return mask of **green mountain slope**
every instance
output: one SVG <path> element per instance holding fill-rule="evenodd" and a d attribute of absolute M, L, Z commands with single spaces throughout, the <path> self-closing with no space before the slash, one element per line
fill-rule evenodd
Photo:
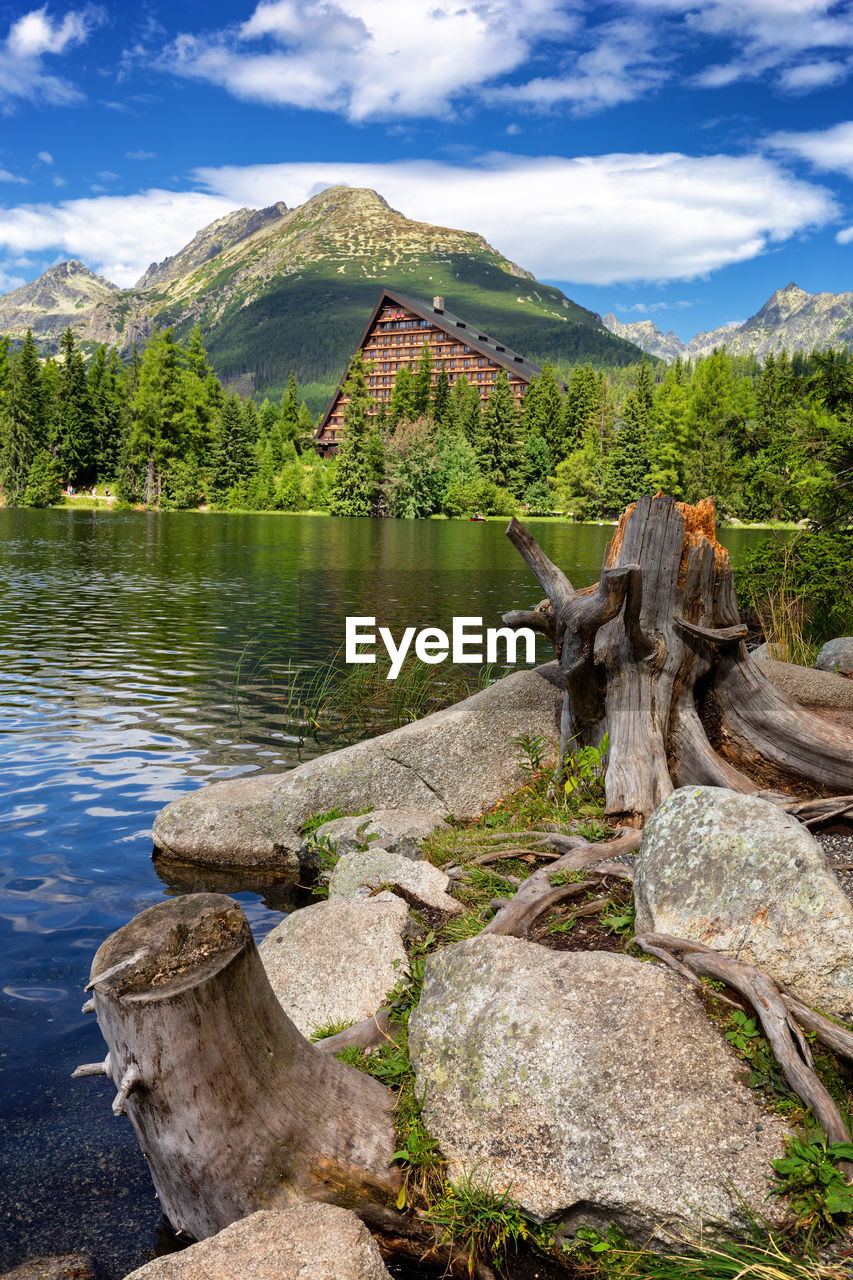
<path fill-rule="evenodd" d="M 181 255 L 171 260 L 169 274 L 152 267 L 143 279 L 156 281 L 153 287 L 125 291 L 96 307 L 82 336 L 92 342 L 108 341 L 124 348 L 146 337 L 154 325 L 174 325 L 179 337 L 199 323 L 214 367 L 224 380 L 256 394 L 279 394 L 292 368 L 313 411 L 320 410 L 341 375 L 383 286 L 427 299 L 443 295 L 447 308 L 535 361 L 549 360 L 562 367 L 587 360 L 619 366 L 639 360 L 638 347 L 609 333 L 598 316 L 573 303 L 560 290 L 543 284 L 503 257 L 476 234 L 416 222 L 395 211 L 375 192 L 334 186 L 291 211 L 280 205 L 261 212 L 255 231 L 241 225 L 241 238 L 187 273 L 171 275 Z"/>

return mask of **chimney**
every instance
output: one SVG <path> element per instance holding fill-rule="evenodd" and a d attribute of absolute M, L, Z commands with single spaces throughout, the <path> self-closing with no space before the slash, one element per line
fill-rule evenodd
<path fill-rule="evenodd" d="M 443 312 L 444 308 L 444 298 L 440 296 L 434 296 L 433 301 L 433 307 L 436 312 Z"/>

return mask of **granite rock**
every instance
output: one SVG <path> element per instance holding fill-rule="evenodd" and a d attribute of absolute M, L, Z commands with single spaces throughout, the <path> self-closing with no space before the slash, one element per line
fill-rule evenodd
<path fill-rule="evenodd" d="M 853 906 L 828 866 L 819 844 L 805 827 L 770 801 L 721 788 L 692 786 L 675 790 L 649 819 L 635 863 L 636 932 L 658 932 L 693 939 L 757 967 L 788 986 L 807 1003 L 839 1016 L 853 1013 Z"/>
<path fill-rule="evenodd" d="M 535 1219 L 561 1221 L 570 1235 L 583 1226 L 602 1228 L 613 1221 L 637 1244 L 660 1243 L 711 1220 L 735 1230 L 745 1227 L 744 1204 L 753 1212 L 776 1217 L 779 1208 L 766 1200 L 771 1160 L 782 1154 L 786 1125 L 764 1112 L 742 1078 L 741 1066 L 691 990 L 666 968 L 611 952 L 556 952 L 516 938 L 482 935 L 436 952 L 427 961 L 422 998 L 409 1023 L 409 1043 L 418 1095 L 425 1095 L 423 1118 L 448 1161 L 448 1177 L 457 1181 L 464 1173 L 512 1195 Z"/>
<path fill-rule="evenodd" d="M 217 1234 L 182 1251 L 158 1258 L 133 1271 L 125 1280 L 391 1280 L 376 1244 L 368 1230 L 351 1211 L 328 1204 L 307 1202 L 299 1207 L 285 1210 L 261 1210 L 227 1227 Z"/>
<path fill-rule="evenodd" d="M 306 1037 L 314 1028 L 340 1022 L 355 1023 L 372 1016 L 405 971 L 407 959 L 402 939 L 408 918 L 407 903 L 387 890 L 371 897 L 318 902 L 286 917 L 260 944 L 259 953 L 273 989 L 285 1012 Z"/>
<path fill-rule="evenodd" d="M 366 851 L 346 853 L 336 863 L 329 880 L 329 900 L 370 897 L 380 886 L 398 890 L 407 900 L 456 915 L 464 909 L 461 903 L 451 897 L 448 892 L 450 881 L 447 875 L 437 867 L 426 861 L 415 861 L 384 849 L 373 846 Z"/>

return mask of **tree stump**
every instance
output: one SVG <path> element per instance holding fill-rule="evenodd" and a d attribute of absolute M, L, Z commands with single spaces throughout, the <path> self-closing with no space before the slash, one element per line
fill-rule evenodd
<path fill-rule="evenodd" d="M 745 649 L 728 553 L 716 540 L 713 498 L 692 507 L 662 495 L 641 498 L 624 512 L 606 552 L 599 584 L 577 591 L 514 518 L 506 532 L 549 597 L 534 611 L 514 611 L 504 615 L 506 625 L 533 627 L 552 639 L 566 685 L 561 730 L 562 755 L 586 744 L 598 745 L 607 733 L 609 744 L 605 781 L 607 817 L 626 825 L 640 827 L 675 786 L 694 784 L 718 785 L 751 794 L 773 786 L 803 785 L 836 793 L 853 791 L 853 746 L 848 732 L 799 706 L 776 690 Z"/>
<path fill-rule="evenodd" d="M 105 1069 L 119 1090 L 113 1109 L 128 1114 L 148 1163 L 163 1211 L 174 1227 L 199 1240 L 264 1207 L 286 1207 L 310 1199 L 351 1206 L 396 1195 L 402 1178 L 391 1162 L 396 1144 L 392 1118 L 393 1096 L 374 1079 L 337 1061 L 306 1041 L 283 1011 L 270 986 L 244 914 L 235 900 L 216 894 L 196 894 L 167 901 L 144 911 L 103 942 L 92 963 L 94 1005 L 109 1052 Z"/>

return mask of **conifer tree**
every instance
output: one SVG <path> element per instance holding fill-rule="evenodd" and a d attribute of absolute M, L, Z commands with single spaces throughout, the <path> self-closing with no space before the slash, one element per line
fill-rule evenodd
<path fill-rule="evenodd" d="M 46 406 L 42 375 L 36 345 L 29 329 L 18 353 L 12 362 L 5 407 L 3 441 L 2 471 L 0 475 L 7 505 L 18 505 L 23 497 L 30 469 L 37 454 L 48 445 L 45 416 Z"/>
<path fill-rule="evenodd" d="M 344 414 L 344 438 L 337 455 L 334 475 L 329 492 L 329 509 L 332 515 L 345 516 L 367 516 L 377 513 L 381 507 L 381 488 L 384 477 L 384 452 L 381 439 L 375 427 L 371 427 L 368 416 L 371 400 L 366 378 L 364 361 L 359 351 L 353 360 L 348 377 L 343 389 L 347 399 Z"/>
<path fill-rule="evenodd" d="M 442 367 L 438 373 L 433 398 L 432 414 L 436 424 L 440 429 L 449 425 L 451 416 L 450 385 L 447 371 Z"/>
<path fill-rule="evenodd" d="M 407 366 L 403 365 L 397 370 L 386 417 L 387 423 L 391 430 L 395 429 L 398 423 L 403 420 L 413 420 L 416 415 L 414 405 L 415 389 L 412 376 Z"/>
<path fill-rule="evenodd" d="M 89 396 L 85 366 L 72 330 L 68 326 L 60 339 L 60 351 L 62 358 L 57 369 L 50 448 L 64 482 L 89 483 L 96 477 L 97 460 L 92 407 Z"/>
<path fill-rule="evenodd" d="M 482 418 L 482 426 L 474 445 L 481 473 L 517 495 L 523 485 L 522 466 L 522 451 L 519 429 L 518 414 L 506 370 L 501 370 L 497 375 Z"/>
<path fill-rule="evenodd" d="M 424 343 L 416 372 L 413 379 L 412 394 L 412 415 L 415 420 L 430 413 L 432 402 L 432 383 L 433 361 L 429 345 Z"/>
<path fill-rule="evenodd" d="M 162 499 L 167 470 L 173 459 L 183 456 L 186 450 L 183 389 L 184 383 L 180 351 L 174 339 L 173 329 L 169 328 L 161 332 L 155 329 L 142 357 L 133 407 L 134 413 L 129 435 L 129 454 L 131 466 L 139 478 L 142 500 L 149 505 Z"/>
<path fill-rule="evenodd" d="M 281 402 L 280 420 L 281 434 L 283 442 L 292 441 L 299 445 L 300 439 L 300 410 L 296 380 L 292 370 L 289 375 L 287 386 Z"/>

